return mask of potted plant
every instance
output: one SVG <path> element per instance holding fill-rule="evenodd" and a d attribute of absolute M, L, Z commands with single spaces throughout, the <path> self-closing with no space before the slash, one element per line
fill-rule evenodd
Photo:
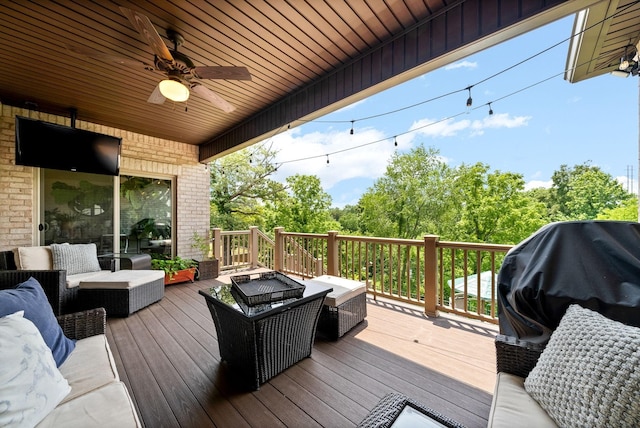
<path fill-rule="evenodd" d="M 194 232 L 192 239 L 192 243 L 191 247 L 198 251 L 200 255 L 200 260 L 198 260 L 198 275 L 197 279 L 204 280 L 216 278 L 218 275 L 218 269 L 219 265 L 218 260 L 211 256 L 210 239 L 204 238 L 200 235 Z"/>
<path fill-rule="evenodd" d="M 155 258 L 151 260 L 152 269 L 159 270 L 164 270 L 165 274 L 165 279 L 164 281 L 165 285 L 184 282 L 188 281 L 193 282 L 194 280 L 198 263 L 194 260 L 190 259 L 186 259 L 176 256 L 177 257 L 167 259 L 159 258 Z"/>

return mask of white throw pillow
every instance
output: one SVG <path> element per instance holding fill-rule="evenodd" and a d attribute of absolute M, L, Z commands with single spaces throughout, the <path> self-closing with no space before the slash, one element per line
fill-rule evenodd
<path fill-rule="evenodd" d="M 525 389 L 547 412 L 560 427 L 637 427 L 640 420 L 640 328 L 626 325 L 609 319 L 598 313 L 577 305 L 570 305 L 534 368 L 525 380 Z"/>
<path fill-rule="evenodd" d="M 35 426 L 53 410 L 72 389 L 57 368 L 51 352 L 34 324 L 22 316 L 22 311 L 0 318 L 0 426 L 18 426 L 23 427 Z"/>
<path fill-rule="evenodd" d="M 37 246 L 33 247 L 19 247 L 14 250 L 14 261 L 18 270 L 49 270 L 53 269 L 53 264 L 51 250 L 49 246 Z"/>

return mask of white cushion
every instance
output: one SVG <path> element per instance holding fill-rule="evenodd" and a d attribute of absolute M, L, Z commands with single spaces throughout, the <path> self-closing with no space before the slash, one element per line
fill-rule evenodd
<path fill-rule="evenodd" d="M 93 243 L 87 244 L 76 244 L 72 245 L 66 244 L 51 244 L 51 249 L 53 265 L 53 269 L 61 269 L 66 270 L 67 275 L 72 275 L 82 273 L 100 271 L 101 269 L 97 256 L 97 246 Z"/>
<path fill-rule="evenodd" d="M 36 246 L 34 247 L 19 247 L 13 250 L 15 263 L 18 270 L 53 270 L 53 265 L 51 249 L 49 246 Z"/>
<path fill-rule="evenodd" d="M 629 326 L 609 319 L 598 313 L 577 305 L 570 305 L 534 368 L 525 380 L 525 389 L 560 426 L 637 427 L 640 420 L 640 328 Z"/>
<path fill-rule="evenodd" d="M 113 382 L 102 387 L 59 405 L 36 427 L 41 428 L 76 428 L 99 427 L 126 428 L 142 426 L 130 396 L 123 382 Z"/>
<path fill-rule="evenodd" d="M 104 270 L 100 271 L 81 273 L 73 275 L 66 275 L 66 284 L 67 288 L 73 288 L 79 286 L 80 282 L 93 278 L 102 277 L 106 277 L 110 276 L 112 272 L 109 270 Z"/>
<path fill-rule="evenodd" d="M 312 282 L 331 287 L 334 289 L 325 297 L 324 304 L 331 307 L 335 307 L 339 306 L 348 300 L 358 295 L 366 292 L 366 284 L 362 282 L 329 275 L 323 275 L 304 282 Z"/>
<path fill-rule="evenodd" d="M 113 357 L 111 352 L 105 334 L 93 336 L 77 341 L 75 349 L 66 360 L 58 369 L 67 380 L 71 388 L 71 392 L 62 402 L 66 402 L 86 393 L 101 387 L 110 383 L 120 381 Z"/>
<path fill-rule="evenodd" d="M 165 272 L 161 270 L 121 270 L 114 272 L 110 272 L 106 275 L 102 275 L 88 278 L 80 281 L 80 289 L 125 289 L 132 288 L 155 281 L 162 279 L 164 281 Z"/>
<path fill-rule="evenodd" d="M 557 424 L 552 420 L 546 412 L 524 389 L 524 379 L 520 377 L 507 373 L 501 372 L 497 375 L 492 404 L 487 427 L 492 428 L 557 428 Z"/>
<path fill-rule="evenodd" d="M 49 414 L 62 400 L 69 393 L 71 388 L 58 369 L 52 354 L 35 325 L 19 312 L 0 318 L 0 426 L 34 426 Z"/>

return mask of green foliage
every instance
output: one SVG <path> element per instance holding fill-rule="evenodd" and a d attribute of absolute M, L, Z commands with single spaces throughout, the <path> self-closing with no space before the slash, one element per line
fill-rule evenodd
<path fill-rule="evenodd" d="M 331 205 L 331 196 L 322 189 L 320 180 L 317 176 L 296 174 L 287 178 L 287 194 L 269 203 L 269 215 L 268 226 L 272 227 L 281 226 L 290 231 L 313 233 L 325 233 L 329 230 L 339 229 L 340 224 L 331 217 L 330 209 Z"/>
<path fill-rule="evenodd" d="M 264 202 L 277 199 L 284 193 L 284 186 L 268 177 L 277 170 L 273 163 L 276 152 L 265 146 L 258 146 L 240 150 L 210 163 L 211 174 L 211 226 L 221 228 L 225 230 L 242 230 L 252 226 L 265 227 L 265 217 Z"/>
<path fill-rule="evenodd" d="M 210 247 L 210 243 L 209 239 L 204 237 L 200 235 L 196 232 L 193 232 L 191 247 L 197 251 L 200 255 L 202 260 L 211 259 L 210 252 L 211 248 Z"/>
<path fill-rule="evenodd" d="M 178 271 L 197 267 L 197 261 L 190 259 L 184 259 L 177 256 L 169 259 L 155 258 L 151 259 L 151 265 L 152 269 L 157 270 L 162 270 L 169 276 L 170 280 Z"/>
<path fill-rule="evenodd" d="M 566 165 L 562 165 L 552 176 L 553 185 L 550 194 L 550 206 L 548 206 L 551 221 L 572 220 L 582 220 L 595 219 L 603 210 L 616 208 L 631 197 L 614 177 L 602 171 L 599 167 L 584 163 L 570 168 Z"/>
<path fill-rule="evenodd" d="M 601 220 L 631 221 L 638 222 L 638 200 L 637 196 L 633 196 L 621 203 L 621 205 L 615 208 L 608 208 L 599 213 L 596 219 Z"/>
<path fill-rule="evenodd" d="M 471 166 L 462 165 L 457 169 L 456 176 L 451 192 L 458 198 L 456 206 L 460 207 L 455 228 L 450 233 L 451 239 L 462 241 L 513 244 L 520 242 L 546 223 L 545 214 L 545 206 L 529 196 L 524 192 L 524 180 L 522 175 L 513 173 L 503 173 L 499 171 L 490 172 L 487 164 L 478 163 Z"/>
<path fill-rule="evenodd" d="M 427 234 L 442 234 L 444 225 L 450 224 L 452 210 L 450 192 L 453 172 L 440 157 L 437 150 L 420 146 L 405 154 L 394 154 L 384 174 L 360 199 L 362 230 L 366 235 L 374 236 L 406 238 L 410 239 Z"/>

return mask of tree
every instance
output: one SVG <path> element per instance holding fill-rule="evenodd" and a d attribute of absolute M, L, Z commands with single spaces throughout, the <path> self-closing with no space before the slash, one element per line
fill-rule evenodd
<path fill-rule="evenodd" d="M 549 210 L 552 221 L 569 220 L 580 220 L 595 219 L 603 210 L 616 208 L 631 197 L 614 177 L 602 171 L 599 167 L 586 163 L 570 168 L 563 164 L 552 176 L 553 185 L 551 189 L 551 194 Z"/>
<path fill-rule="evenodd" d="M 413 239 L 430 233 L 441 234 L 444 225 L 450 224 L 451 211 L 451 189 L 452 171 L 441 158 L 438 151 L 432 148 L 427 150 L 421 145 L 404 154 L 394 154 L 384 174 L 360 199 L 359 204 L 362 210 L 361 222 L 364 233 L 371 236 L 394 237 Z"/>
<path fill-rule="evenodd" d="M 361 209 L 360 205 L 347 205 L 342 209 L 335 207 L 330 210 L 332 218 L 339 222 L 341 227 L 340 230 L 345 233 L 354 234 L 359 234 L 361 229 L 360 225 Z"/>
<path fill-rule="evenodd" d="M 264 227 L 264 201 L 277 199 L 284 191 L 283 185 L 269 178 L 276 170 L 273 162 L 276 152 L 266 146 L 257 146 L 238 151 L 210 163 L 211 173 L 211 226 L 229 230 L 237 230 L 246 229 L 252 225 Z"/>
<path fill-rule="evenodd" d="M 330 213 L 331 201 L 331 196 L 322 189 L 320 180 L 317 176 L 296 174 L 287 178 L 287 193 L 269 201 L 268 228 L 280 226 L 289 231 L 313 233 L 325 233 L 329 230 L 339 229 L 339 223 L 332 218 Z"/>
<path fill-rule="evenodd" d="M 528 195 L 524 190 L 524 180 L 521 174 L 496 171 L 490 173 L 488 164 L 477 163 L 471 166 L 461 165 L 456 172 L 455 188 L 451 191 L 457 195 L 457 201 L 459 217 L 449 239 L 464 241 L 493 243 L 514 244 L 519 242 L 541 227 L 546 221 L 545 206 Z"/>
<path fill-rule="evenodd" d="M 621 205 L 615 208 L 609 208 L 605 209 L 599 213 L 596 219 L 601 220 L 635 221 L 636 223 L 638 220 L 638 198 L 635 196 L 633 196 L 621 203 Z"/>

